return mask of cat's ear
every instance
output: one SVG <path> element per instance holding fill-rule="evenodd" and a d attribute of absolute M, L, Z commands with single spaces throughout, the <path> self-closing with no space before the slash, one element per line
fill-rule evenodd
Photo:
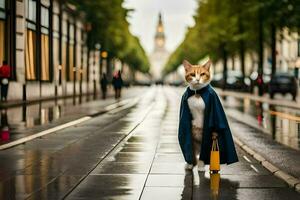
<path fill-rule="evenodd" d="M 183 61 L 183 65 L 184 67 L 186 72 L 193 66 L 186 60 Z"/>
<path fill-rule="evenodd" d="M 202 66 L 205 68 L 209 71 L 210 71 L 211 63 L 212 63 L 210 59 Z"/>

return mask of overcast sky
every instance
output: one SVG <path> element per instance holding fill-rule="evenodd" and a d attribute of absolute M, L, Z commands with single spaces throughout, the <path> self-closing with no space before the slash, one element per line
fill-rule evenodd
<path fill-rule="evenodd" d="M 136 10 L 130 15 L 129 21 L 131 25 L 130 29 L 133 34 L 139 37 L 143 46 L 148 53 L 152 52 L 153 48 L 155 31 L 158 19 L 158 13 L 161 11 L 163 15 L 163 19 L 165 28 L 165 32 L 167 40 L 166 43 L 167 49 L 172 52 L 180 43 L 183 39 L 188 26 L 192 26 L 194 24 L 193 15 L 197 6 L 196 0 L 126 0 L 124 6 L 128 8 L 132 8 Z"/>

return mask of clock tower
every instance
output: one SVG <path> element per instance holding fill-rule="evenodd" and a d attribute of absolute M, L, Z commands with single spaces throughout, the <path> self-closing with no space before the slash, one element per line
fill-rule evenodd
<path fill-rule="evenodd" d="M 162 16 L 160 12 L 159 15 L 159 19 L 156 30 L 155 39 L 155 50 L 162 49 L 166 48 L 165 47 L 165 39 L 164 28 L 162 20 Z"/>
<path fill-rule="evenodd" d="M 166 37 L 165 35 L 163 22 L 162 15 L 163 14 L 159 13 L 157 26 L 156 27 L 156 31 L 154 39 L 154 47 L 153 51 L 150 56 L 151 65 L 151 69 L 150 71 L 152 75 L 153 79 L 153 81 L 158 82 L 162 81 L 162 72 L 164 65 L 167 60 L 169 56 L 169 52 L 167 51 L 165 46 L 166 42 Z"/>

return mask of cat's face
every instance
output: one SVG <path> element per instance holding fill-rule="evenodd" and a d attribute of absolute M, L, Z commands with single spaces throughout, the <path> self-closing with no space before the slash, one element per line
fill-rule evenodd
<path fill-rule="evenodd" d="M 185 70 L 185 78 L 186 80 L 189 84 L 192 89 L 200 89 L 208 84 L 211 80 L 210 70 L 211 62 L 209 59 L 205 64 L 201 65 L 193 65 L 188 62 L 189 61 L 184 60 L 183 63 Z"/>

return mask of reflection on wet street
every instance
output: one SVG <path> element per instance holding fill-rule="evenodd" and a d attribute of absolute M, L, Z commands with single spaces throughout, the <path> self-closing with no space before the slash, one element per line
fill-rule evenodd
<path fill-rule="evenodd" d="M 78 125 L 67 128 L 7 150 L 0 151 L 0 199 L 76 199 L 134 200 L 138 199 L 145 200 L 162 199 L 166 200 L 211 199 L 230 200 L 239 199 L 264 200 L 298 199 L 300 195 L 288 187 L 286 183 L 273 175 L 259 163 L 238 147 L 237 149 L 240 162 L 229 166 L 221 166 L 221 174 L 210 174 L 207 165 L 204 170 L 198 172 L 196 168 L 192 171 L 186 171 L 184 167 L 185 163 L 179 146 L 177 136 L 179 104 L 183 89 L 157 86 L 143 89 L 143 95 L 135 106 L 127 107 L 95 117 Z"/>
<path fill-rule="evenodd" d="M 0 145 L 32 134 L 43 130 L 45 126 L 48 128 L 59 125 L 78 118 L 85 115 L 93 114 L 99 112 L 99 109 L 105 105 L 108 105 L 116 102 L 112 97 L 104 101 L 99 100 L 95 100 L 90 96 L 85 96 L 83 97 L 77 97 L 47 101 L 26 105 L 9 108 L 0 110 L 1 135 L 0 140 Z M 134 93 L 142 89 L 136 87 L 134 91 L 129 90 L 125 96 L 125 98 L 129 98 L 135 95 Z"/>
<path fill-rule="evenodd" d="M 276 141 L 280 143 L 288 146 L 297 150 L 300 150 L 300 109 L 290 108 L 282 106 L 278 106 L 267 103 L 262 102 L 253 100 L 249 98 L 238 98 L 228 96 L 225 101 L 227 107 L 234 108 L 245 114 L 249 115 L 252 119 L 249 123 L 256 124 L 265 130 L 263 131 L 268 134 Z"/>

